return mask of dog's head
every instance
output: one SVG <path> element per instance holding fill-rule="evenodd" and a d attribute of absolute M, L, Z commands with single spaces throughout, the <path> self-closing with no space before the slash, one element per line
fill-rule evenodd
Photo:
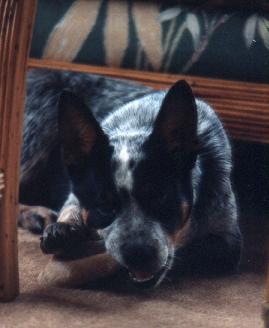
<path fill-rule="evenodd" d="M 108 252 L 119 262 L 128 269 L 133 280 L 137 284 L 144 287 L 157 285 L 165 276 L 172 265 L 175 249 L 181 241 L 182 233 L 188 222 L 192 206 L 192 194 L 191 171 L 195 163 L 197 154 L 197 114 L 195 101 L 191 89 L 185 81 L 180 81 L 173 85 L 159 103 L 153 105 L 159 108 L 158 113 L 149 134 L 145 139 L 139 134 L 131 134 L 117 138 L 110 138 L 103 130 L 85 104 L 75 96 L 66 92 L 61 96 L 59 104 L 60 110 L 59 127 L 63 148 L 63 156 L 73 184 L 73 191 L 88 214 L 88 224 L 101 230 Z"/>

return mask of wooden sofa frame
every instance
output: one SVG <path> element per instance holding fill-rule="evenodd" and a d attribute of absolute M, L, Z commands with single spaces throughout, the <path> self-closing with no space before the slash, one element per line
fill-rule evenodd
<path fill-rule="evenodd" d="M 74 71 L 88 73 L 100 74 L 116 78 L 126 79 L 139 82 L 156 89 L 166 89 L 179 79 L 184 79 L 188 81 L 197 97 L 200 97 L 213 106 L 220 116 L 231 136 L 235 139 L 239 139 L 252 142 L 269 143 L 269 85 L 258 83 L 249 83 L 184 75 L 160 73 L 105 67 L 87 65 L 39 59 L 29 59 L 28 64 L 28 68 L 42 68 Z"/>
<path fill-rule="evenodd" d="M 25 90 L 25 78 L 27 68 L 39 68 L 58 69 L 100 74 L 104 74 L 113 77 L 137 81 L 158 89 L 166 88 L 179 79 L 186 79 L 191 85 L 196 96 L 203 98 L 213 106 L 220 115 L 230 134 L 234 138 L 252 142 L 269 143 L 269 84 L 247 83 L 190 76 L 145 72 L 113 68 L 84 65 L 46 60 L 28 59 L 29 49 L 35 14 L 36 0 L 0 0 L 0 170 L 4 171 L 5 183 L 3 197 L 0 201 L 0 300 L 8 301 L 14 299 L 19 291 L 17 236 L 16 219 L 18 211 L 18 197 L 20 150 L 22 139 L 23 114 Z M 266 295 L 267 302 L 269 302 L 269 277 L 268 279 L 268 291 Z"/>

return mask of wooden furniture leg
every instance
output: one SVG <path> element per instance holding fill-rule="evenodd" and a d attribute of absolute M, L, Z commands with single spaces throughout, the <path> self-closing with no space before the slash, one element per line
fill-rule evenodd
<path fill-rule="evenodd" d="M 26 70 L 36 6 L 36 0 L 0 0 L 0 166 L 1 176 L 2 196 L 0 200 L 0 300 L 6 301 L 14 299 L 18 293 L 19 289 L 18 268 L 17 241 L 17 213 L 19 174 L 21 138 L 22 138 L 23 114 Z"/>
<path fill-rule="evenodd" d="M 265 303 L 263 305 L 263 312 L 264 326 L 265 328 L 269 328 L 269 267 L 268 265 L 267 272 L 266 284 L 265 297 Z"/>

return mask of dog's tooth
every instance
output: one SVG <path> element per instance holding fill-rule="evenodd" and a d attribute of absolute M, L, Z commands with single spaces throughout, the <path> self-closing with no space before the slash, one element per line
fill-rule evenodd
<path fill-rule="evenodd" d="M 145 279 L 142 279 L 134 278 L 134 281 L 137 282 L 141 283 L 142 282 L 146 282 L 154 278 L 154 277 L 152 274 L 151 276 Z"/>
<path fill-rule="evenodd" d="M 143 277 L 140 275 L 129 271 L 129 275 L 134 282 L 143 283 L 141 282 L 146 282 L 154 278 L 154 275 L 149 274 L 145 275 L 144 273 Z"/>

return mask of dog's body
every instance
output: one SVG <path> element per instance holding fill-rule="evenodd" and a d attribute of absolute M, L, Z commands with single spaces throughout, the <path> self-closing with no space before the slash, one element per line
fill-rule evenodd
<path fill-rule="evenodd" d="M 178 270 L 225 272 L 235 269 L 240 258 L 241 240 L 237 219 L 237 209 L 230 179 L 232 166 L 230 144 L 221 124 L 213 110 L 203 101 L 194 99 L 188 85 L 180 81 L 167 92 L 156 91 L 143 86 L 91 75 L 43 71 L 32 71 L 28 77 L 27 98 L 21 168 L 20 202 L 45 206 L 58 211 L 64 205 L 59 215 L 58 223 L 48 226 L 44 233 L 42 247 L 45 252 L 53 252 L 88 236 L 81 227 L 93 226 L 100 229 L 108 252 L 132 273 L 135 282 L 147 286 L 158 284 L 162 280 L 177 258 Z"/>

